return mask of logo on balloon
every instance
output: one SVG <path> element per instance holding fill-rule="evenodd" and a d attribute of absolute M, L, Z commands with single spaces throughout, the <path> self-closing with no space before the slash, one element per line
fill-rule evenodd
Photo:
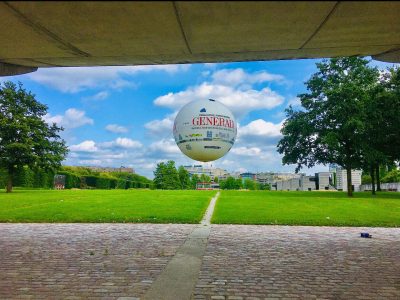
<path fill-rule="evenodd" d="M 175 140 L 180 150 L 187 156 L 195 160 L 204 162 L 211 161 L 221 158 L 230 150 L 234 143 L 237 132 L 236 122 L 230 110 L 220 102 L 211 99 L 207 100 L 200 100 L 191 102 L 185 105 L 178 113 L 174 123 L 173 132 Z"/>

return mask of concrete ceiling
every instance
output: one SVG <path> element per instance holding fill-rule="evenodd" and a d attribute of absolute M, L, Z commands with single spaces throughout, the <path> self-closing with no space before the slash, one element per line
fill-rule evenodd
<path fill-rule="evenodd" d="M 242 61 L 314 58 L 358 55 L 365 56 L 372 55 L 374 59 L 390 62 L 400 62 L 400 2 L 255 2 L 150 2 L 11 2 L 0 2 L 0 75 L 13 75 L 34 71 L 38 67 L 128 65 Z"/>

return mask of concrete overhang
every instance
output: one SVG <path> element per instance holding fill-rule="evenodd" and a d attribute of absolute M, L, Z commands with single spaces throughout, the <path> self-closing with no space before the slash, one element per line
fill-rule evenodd
<path fill-rule="evenodd" d="M 0 75 L 13 75 L 34 71 L 37 67 L 134 65 L 272 60 L 331 57 L 356 55 L 367 56 L 386 62 L 400 62 L 400 2 L 250 2 L 168 2 L 25 2 L 11 2 L 0 2 Z"/>

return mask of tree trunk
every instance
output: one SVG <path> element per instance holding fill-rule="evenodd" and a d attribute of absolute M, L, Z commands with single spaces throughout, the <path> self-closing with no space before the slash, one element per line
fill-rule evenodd
<path fill-rule="evenodd" d="M 346 168 L 347 174 L 347 191 L 348 189 L 347 194 L 350 198 L 351 197 L 353 196 L 352 185 L 351 170 L 351 166 L 349 166 Z"/>
<path fill-rule="evenodd" d="M 372 195 L 373 195 L 377 194 L 375 192 L 375 170 L 373 164 L 371 164 L 370 169 L 371 180 L 372 188 Z"/>
<path fill-rule="evenodd" d="M 381 191 L 380 180 L 380 173 L 379 164 L 377 164 L 376 167 L 376 178 L 377 188 L 376 190 L 380 192 Z"/>
<path fill-rule="evenodd" d="M 7 193 L 11 193 L 12 192 L 13 184 L 14 171 L 13 169 L 9 169 L 8 172 L 8 176 L 6 190 Z"/>

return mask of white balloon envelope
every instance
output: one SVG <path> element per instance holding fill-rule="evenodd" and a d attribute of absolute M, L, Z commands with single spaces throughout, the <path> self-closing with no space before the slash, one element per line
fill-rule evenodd
<path fill-rule="evenodd" d="M 180 110 L 175 119 L 173 130 L 175 140 L 180 150 L 187 156 L 197 161 L 207 162 L 218 159 L 225 155 L 232 147 L 236 138 L 237 130 L 236 122 L 233 115 L 227 107 L 221 103 L 210 98 L 209 100 L 199 100 L 188 103 Z"/>

